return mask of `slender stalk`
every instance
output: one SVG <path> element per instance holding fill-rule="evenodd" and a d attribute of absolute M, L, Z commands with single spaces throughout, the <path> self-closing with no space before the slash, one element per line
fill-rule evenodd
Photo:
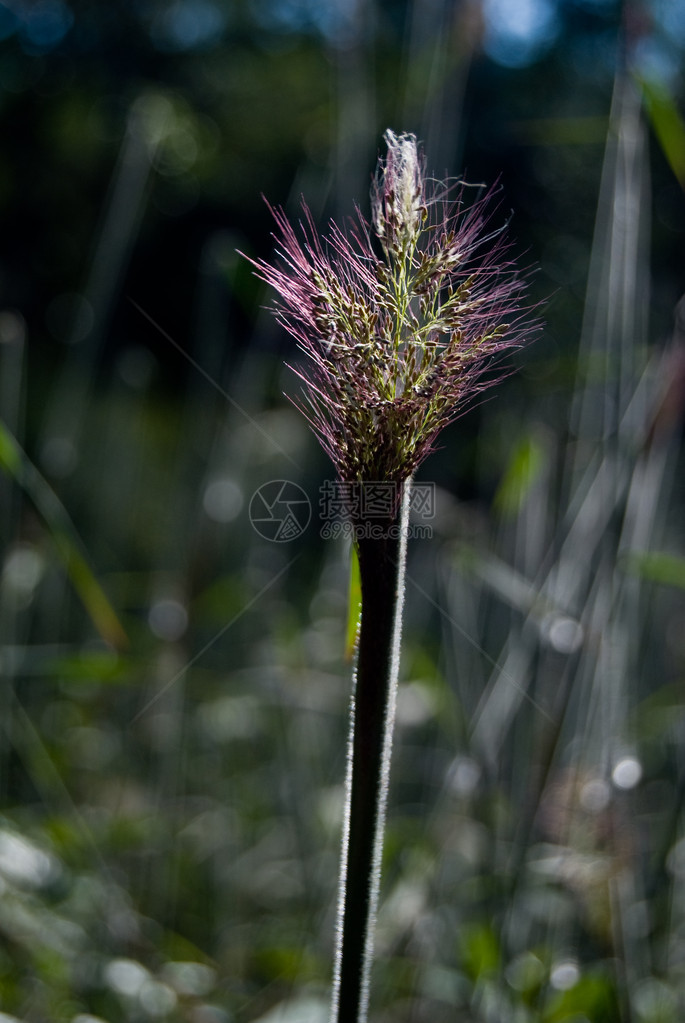
<path fill-rule="evenodd" d="M 309 364 L 295 371 L 305 384 L 304 412 L 343 482 L 372 487 L 371 481 L 402 481 L 402 503 L 383 523 L 353 517 L 361 575 L 362 610 L 350 730 L 331 1023 L 366 1023 L 370 967 L 377 904 L 398 668 L 410 481 L 443 427 L 463 413 L 466 403 L 495 381 L 482 376 L 491 364 L 539 328 L 529 323 L 524 304 L 526 282 L 509 258 L 503 228 L 490 229 L 489 192 L 469 205 L 464 182 L 454 185 L 426 178 L 424 160 L 414 135 L 386 131 L 387 159 L 380 160 L 371 195 L 371 221 L 361 215 L 347 230 L 332 223 L 325 239 L 318 236 L 310 210 L 303 202 L 304 220 L 296 230 L 281 209 L 274 209 L 279 250 L 276 264 L 253 260 L 259 276 L 277 291 L 277 317 L 309 358 Z M 364 527 L 386 525 L 369 536 Z"/>
<path fill-rule="evenodd" d="M 355 523 L 361 582 L 362 608 L 350 718 L 342 856 L 339 887 L 338 922 L 331 1023 L 366 1023 L 386 810 L 400 652 L 400 641 L 411 480 L 402 483 L 402 497 L 396 512 L 386 519 Z M 373 529 L 374 536 L 367 535 L 364 528 Z"/>

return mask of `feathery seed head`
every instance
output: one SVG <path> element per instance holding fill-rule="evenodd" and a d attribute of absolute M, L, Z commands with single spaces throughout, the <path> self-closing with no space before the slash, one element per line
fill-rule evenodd
<path fill-rule="evenodd" d="M 418 151 L 415 136 L 408 134 L 397 136 L 389 128 L 384 135 L 387 146 L 387 157 L 385 163 L 380 159 L 371 198 L 373 226 L 385 252 L 400 258 L 403 252 L 418 241 L 422 223 L 427 214 L 423 198 L 424 176 L 422 161 Z"/>
<path fill-rule="evenodd" d="M 525 301 L 526 282 L 509 259 L 503 229 L 491 229 L 492 190 L 468 204 L 465 184 L 427 181 L 415 136 L 386 132 L 387 160 L 381 160 L 371 194 L 372 224 L 357 210 L 357 220 L 345 231 L 333 222 L 323 243 L 303 202 L 304 219 L 296 232 L 281 209 L 274 209 L 280 257 L 276 264 L 253 260 L 261 277 L 280 295 L 277 316 L 308 357 L 309 366 L 295 369 L 305 386 L 304 412 L 343 480 L 403 480 L 409 478 L 431 449 L 440 430 L 462 413 L 470 400 L 496 380 L 482 374 L 505 353 L 520 346 L 539 328 L 528 319 Z"/>

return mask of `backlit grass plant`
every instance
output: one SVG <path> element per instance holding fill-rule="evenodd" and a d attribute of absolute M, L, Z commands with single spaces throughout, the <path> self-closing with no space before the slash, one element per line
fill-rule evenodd
<path fill-rule="evenodd" d="M 302 222 L 294 228 L 281 209 L 274 209 L 279 253 L 274 265 L 259 260 L 258 273 L 279 294 L 277 316 L 305 353 L 308 361 L 296 371 L 306 386 L 301 406 L 346 488 L 360 572 L 362 602 L 351 707 L 335 965 L 331 1021 L 359 1023 L 366 1021 L 397 687 L 406 552 L 412 477 L 444 426 L 456 419 L 479 393 L 502 375 L 486 372 L 506 353 L 521 346 L 534 330 L 525 302 L 526 280 L 511 260 L 503 227 L 493 225 L 493 193 L 427 178 L 423 156 L 413 135 L 386 131 L 387 157 L 380 161 L 372 189 L 370 222 L 359 212 L 347 229 L 331 223 L 326 238 L 320 238 L 305 203 Z M 366 499 L 381 486 L 392 496 L 380 521 L 375 507 L 372 522 L 365 511 Z"/>

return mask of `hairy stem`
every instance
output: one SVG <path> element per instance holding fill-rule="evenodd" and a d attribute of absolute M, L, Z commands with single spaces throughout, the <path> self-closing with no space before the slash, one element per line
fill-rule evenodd
<path fill-rule="evenodd" d="M 402 609 L 411 480 L 402 484 L 402 498 L 395 514 L 381 521 L 376 518 L 355 523 L 361 582 L 362 607 L 355 676 L 350 714 L 345 813 L 340 877 L 335 968 L 331 1023 L 366 1023 L 375 921 L 378 899 L 399 662 Z M 365 534 L 365 528 L 373 531 L 373 538 Z"/>

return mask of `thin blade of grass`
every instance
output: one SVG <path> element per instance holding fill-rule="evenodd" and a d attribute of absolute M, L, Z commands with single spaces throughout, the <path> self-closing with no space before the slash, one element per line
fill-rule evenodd
<path fill-rule="evenodd" d="M 348 594 L 348 611 L 345 650 L 345 657 L 347 661 L 351 661 L 354 655 L 359 627 L 361 608 L 361 583 L 358 557 L 355 546 L 351 544 L 349 589 Z"/>
<path fill-rule="evenodd" d="M 124 649 L 128 644 L 126 634 L 109 600 L 89 565 L 73 524 L 66 510 L 55 493 L 28 458 L 16 440 L 4 424 L 0 422 L 0 470 L 16 482 L 37 510 L 48 529 L 60 560 L 94 626 L 104 641 L 118 649 Z"/>
<path fill-rule="evenodd" d="M 644 105 L 652 127 L 666 159 L 679 183 L 685 190 L 685 124 L 671 96 L 663 85 L 640 78 L 644 99 Z"/>

